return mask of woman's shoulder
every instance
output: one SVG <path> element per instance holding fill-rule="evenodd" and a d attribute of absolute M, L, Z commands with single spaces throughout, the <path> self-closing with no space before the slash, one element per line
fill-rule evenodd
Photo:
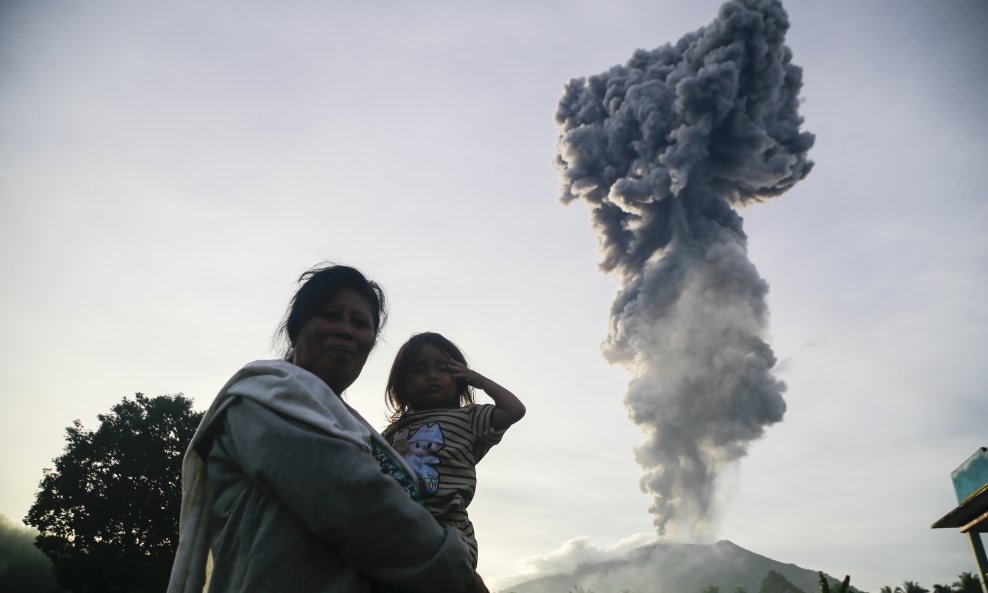
<path fill-rule="evenodd" d="M 317 379 L 313 374 L 293 363 L 289 361 L 281 359 L 264 359 L 252 361 L 244 365 L 235 375 L 273 375 L 287 377 L 301 377 L 310 376 Z"/>
<path fill-rule="evenodd" d="M 315 426 L 328 433 L 343 435 L 356 442 L 368 443 L 372 429 L 356 411 L 348 406 L 318 377 L 290 362 L 282 360 L 259 360 L 247 364 L 238 371 L 221 391 L 216 401 L 230 402 L 243 399 L 249 400 L 283 416 Z"/>
<path fill-rule="evenodd" d="M 235 386 L 239 390 L 245 390 L 265 395 L 280 390 L 300 391 L 310 395 L 335 395 L 329 387 L 315 375 L 291 362 L 284 360 L 257 360 L 246 364 L 235 373 L 221 392 L 226 391 Z"/>

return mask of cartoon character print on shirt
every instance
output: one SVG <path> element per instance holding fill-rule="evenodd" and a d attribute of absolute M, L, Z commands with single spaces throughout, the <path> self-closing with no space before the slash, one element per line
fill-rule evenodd
<path fill-rule="evenodd" d="M 424 495 L 431 495 L 438 492 L 439 478 L 439 473 L 433 466 L 438 465 L 441 461 L 437 455 L 439 451 L 445 447 L 445 441 L 439 424 L 427 424 L 420 427 L 412 434 L 408 428 L 396 432 L 393 439 L 395 448 L 404 458 L 419 477 L 421 490 Z"/>

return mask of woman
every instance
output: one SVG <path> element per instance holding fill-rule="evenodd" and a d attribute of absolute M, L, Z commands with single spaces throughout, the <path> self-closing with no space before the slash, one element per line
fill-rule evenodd
<path fill-rule="evenodd" d="M 380 435 L 339 397 L 359 375 L 386 318 L 383 291 L 353 267 L 331 266 L 304 273 L 281 328 L 290 345 L 284 361 L 259 361 L 245 366 L 227 383 L 208 410 L 188 450 L 183 467 L 182 529 L 168 593 L 200 593 L 208 579 L 208 592 L 370 592 L 389 586 L 421 592 L 487 592 L 471 566 L 469 549 L 456 530 L 443 530 L 416 500 L 414 477 Z"/>

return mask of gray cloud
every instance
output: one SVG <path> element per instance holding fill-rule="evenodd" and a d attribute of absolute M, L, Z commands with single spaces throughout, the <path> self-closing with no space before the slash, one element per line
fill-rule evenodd
<path fill-rule="evenodd" d="M 587 201 L 603 255 L 601 269 L 619 276 L 622 285 L 612 306 L 609 333 L 603 349 L 608 360 L 626 366 L 633 374 L 625 400 L 631 418 L 642 427 L 648 439 L 635 453 L 645 472 L 640 485 L 653 496 L 652 512 L 657 531 L 691 537 L 708 535 L 715 479 L 721 466 L 745 455 L 748 444 L 785 415 L 784 384 L 772 376 L 776 357 L 763 339 L 767 325 L 766 284 L 748 258 L 739 207 L 782 194 L 809 173 L 813 163 L 806 157 L 815 137 L 802 131 L 798 105 L 802 76 L 783 40 L 790 23 L 778 0 L 735 0 L 725 3 L 712 24 L 652 51 L 638 50 L 627 63 L 592 77 L 575 79 L 566 86 L 556 114 L 559 129 L 557 165 L 562 177 L 561 201 Z"/>

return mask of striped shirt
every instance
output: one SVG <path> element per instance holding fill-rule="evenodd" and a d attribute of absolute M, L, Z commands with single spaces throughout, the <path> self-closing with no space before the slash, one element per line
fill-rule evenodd
<path fill-rule="evenodd" d="M 442 525 L 456 527 L 462 531 L 475 551 L 477 546 L 466 509 L 474 497 L 476 486 L 476 465 L 503 436 L 503 431 L 496 430 L 492 424 L 494 405 L 482 404 L 449 409 L 426 410 L 407 413 L 383 431 L 384 436 L 396 451 L 402 455 L 419 477 L 420 487 L 428 509 Z"/>

